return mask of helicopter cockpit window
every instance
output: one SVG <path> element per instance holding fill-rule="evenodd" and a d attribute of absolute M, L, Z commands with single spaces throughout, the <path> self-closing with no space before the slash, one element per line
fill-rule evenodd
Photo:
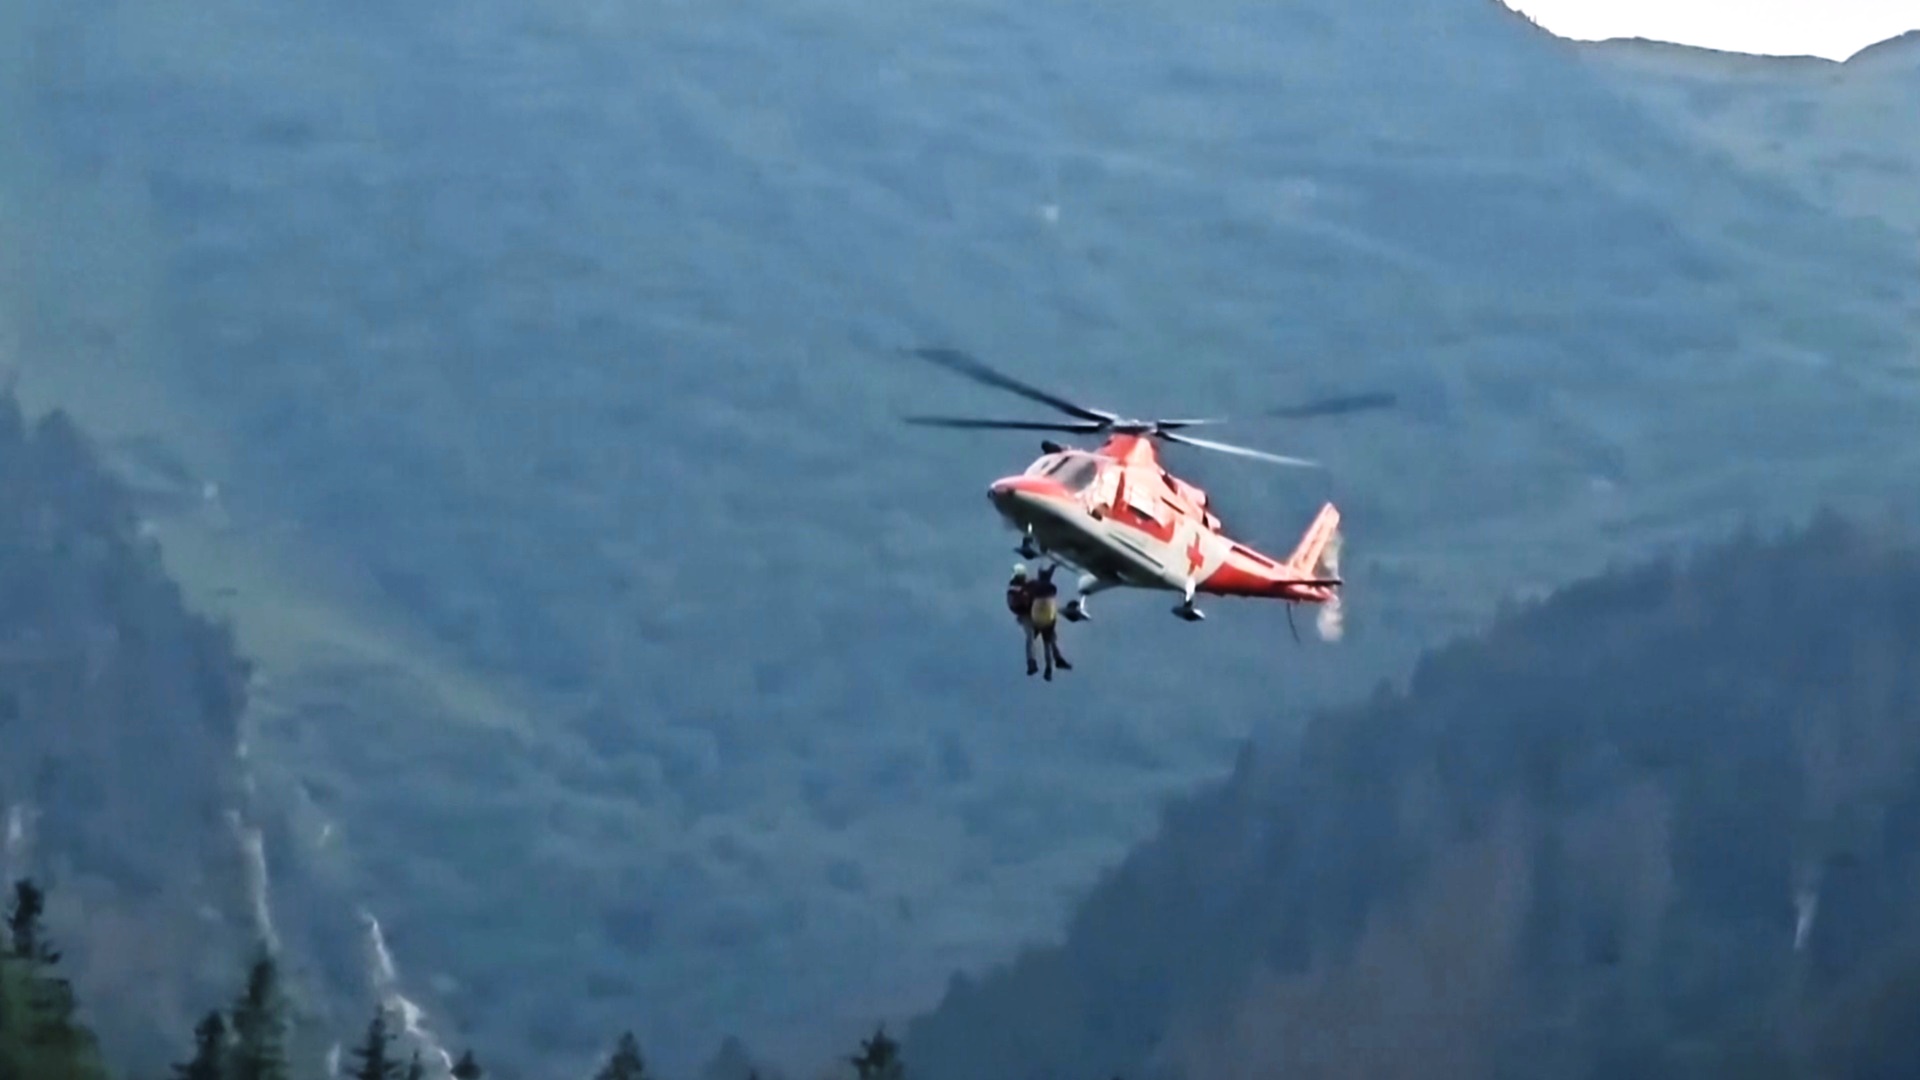
<path fill-rule="evenodd" d="M 1077 494 L 1084 491 L 1099 477 L 1099 463 L 1091 457 L 1080 455 L 1070 455 L 1062 459 L 1061 466 L 1050 473 L 1050 477 L 1059 483 L 1070 492 Z"/>
<path fill-rule="evenodd" d="M 1026 475 L 1033 476 L 1049 476 L 1061 469 L 1065 462 L 1065 455 L 1055 454 L 1037 459 L 1026 471 Z"/>
<path fill-rule="evenodd" d="M 1099 461 L 1096 457 L 1083 453 L 1066 452 L 1041 458 L 1033 463 L 1026 471 L 1026 475 L 1049 478 L 1059 483 L 1070 493 L 1080 494 L 1093 484 L 1099 475 Z"/>

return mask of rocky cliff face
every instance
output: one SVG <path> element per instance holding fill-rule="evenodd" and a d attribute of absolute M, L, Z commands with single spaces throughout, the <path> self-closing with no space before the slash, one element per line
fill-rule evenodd
<path fill-rule="evenodd" d="M 228 997 L 245 946 L 261 931 L 248 799 L 239 756 L 248 672 L 225 629 L 188 611 L 118 482 L 106 472 L 72 419 L 57 412 L 29 422 L 11 395 L 0 399 L 0 810 L 5 816 L 5 870 L 49 883 L 56 899 L 48 921 L 115 1060 L 147 1062 L 178 1047 L 199 1014 Z"/>
<path fill-rule="evenodd" d="M 254 706 L 262 687 L 252 664 L 238 654 L 231 626 L 195 610 L 165 565 L 155 526 L 138 508 L 152 496 L 111 469 L 90 434 L 58 410 L 30 419 L 10 391 L 0 398 L 0 785 L 1 871 L 38 880 L 53 893 L 47 920 L 110 1064 L 121 1076 L 180 1058 L 199 1017 L 234 1000 L 253 950 L 265 944 L 279 959 L 297 1028 L 289 1048 L 302 1075 L 320 1066 L 334 1031 L 351 1029 L 370 996 L 405 1006 L 377 926 L 312 838 L 317 824 L 258 761 Z M 412 1017 L 402 1038 L 431 1053 L 447 1027 Z"/>

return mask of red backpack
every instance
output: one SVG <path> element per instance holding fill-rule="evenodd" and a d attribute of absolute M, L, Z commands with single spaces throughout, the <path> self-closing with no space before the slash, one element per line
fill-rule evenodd
<path fill-rule="evenodd" d="M 1029 614 L 1031 599 L 1030 584 L 1024 581 L 1012 581 L 1006 588 L 1006 603 L 1009 611 L 1019 617 L 1024 618 Z"/>

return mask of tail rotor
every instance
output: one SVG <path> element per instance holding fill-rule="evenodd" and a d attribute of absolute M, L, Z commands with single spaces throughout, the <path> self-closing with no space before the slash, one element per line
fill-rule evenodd
<path fill-rule="evenodd" d="M 1344 628 L 1343 592 L 1335 590 L 1316 613 L 1316 630 L 1323 641 L 1336 643 L 1344 638 Z M 1344 538 L 1344 532 L 1337 525 L 1328 540 L 1319 560 L 1321 575 L 1333 579 L 1340 579 L 1340 559 Z"/>

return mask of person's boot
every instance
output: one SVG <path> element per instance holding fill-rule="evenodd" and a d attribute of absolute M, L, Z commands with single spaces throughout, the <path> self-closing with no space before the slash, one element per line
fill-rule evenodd
<path fill-rule="evenodd" d="M 1040 669 L 1038 663 L 1030 657 L 1027 661 L 1027 674 L 1030 676 L 1037 674 Z"/>

